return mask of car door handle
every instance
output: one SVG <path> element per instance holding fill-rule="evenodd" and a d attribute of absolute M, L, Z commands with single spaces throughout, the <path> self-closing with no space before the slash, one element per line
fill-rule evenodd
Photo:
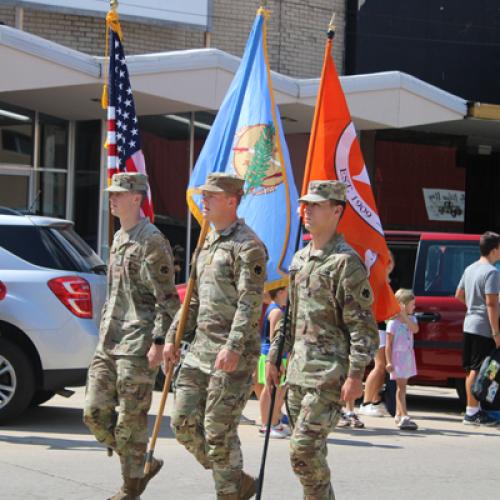
<path fill-rule="evenodd" d="M 436 312 L 416 312 L 415 315 L 418 321 L 429 322 L 436 322 L 440 320 L 441 318 L 441 314 Z"/>

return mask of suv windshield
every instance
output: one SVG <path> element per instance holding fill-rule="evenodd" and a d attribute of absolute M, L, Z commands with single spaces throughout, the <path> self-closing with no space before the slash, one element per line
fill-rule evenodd
<path fill-rule="evenodd" d="M 70 271 L 104 273 L 106 269 L 104 264 L 88 245 L 79 237 L 69 224 L 57 226 L 28 226 L 0 225 L 0 246 L 22 259 L 35 265 L 52 269 Z"/>
<path fill-rule="evenodd" d="M 415 290 L 418 295 L 437 296 L 454 296 L 456 288 L 465 269 L 469 265 L 479 258 L 479 246 L 477 242 L 473 241 L 469 242 L 463 241 L 425 241 L 421 243 L 419 252 L 418 263 L 419 268 L 416 274 L 417 278 L 415 285 Z"/>

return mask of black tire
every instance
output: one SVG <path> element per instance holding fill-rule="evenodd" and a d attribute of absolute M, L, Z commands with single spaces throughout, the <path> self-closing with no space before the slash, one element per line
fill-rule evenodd
<path fill-rule="evenodd" d="M 55 392 L 53 391 L 42 390 L 38 390 L 34 392 L 33 397 L 30 403 L 30 407 L 35 407 L 40 405 L 51 399 L 55 394 Z"/>
<path fill-rule="evenodd" d="M 12 387 L 13 391 L 8 398 L 4 395 L 3 399 L 0 402 L 0 423 L 11 420 L 24 412 L 28 408 L 33 397 L 35 385 L 34 371 L 29 359 L 19 347 L 10 341 L 0 338 L 0 365 L 7 369 L 0 377 L 0 385 L 6 385 Z"/>
<path fill-rule="evenodd" d="M 460 402 L 464 407 L 465 408 L 467 402 L 467 398 L 465 384 L 465 379 L 455 379 L 455 386 L 458 398 L 459 398 Z"/>

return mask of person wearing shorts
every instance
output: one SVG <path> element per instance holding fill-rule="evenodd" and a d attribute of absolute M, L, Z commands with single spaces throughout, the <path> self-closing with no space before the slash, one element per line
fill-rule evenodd
<path fill-rule="evenodd" d="M 463 367 L 466 372 L 466 383 L 467 405 L 463 423 L 467 425 L 496 425 L 498 422 L 481 409 L 480 404 L 473 396 L 471 390 L 483 360 L 492 352 L 495 347 L 500 347 L 499 317 L 499 308 L 498 295 L 500 291 L 500 275 L 494 265 L 500 258 L 500 235 L 492 232 L 485 232 L 480 239 L 480 259 L 466 268 L 458 285 L 455 296 L 458 300 L 466 305 L 467 309 L 463 327 L 464 333 Z"/>
<path fill-rule="evenodd" d="M 265 368 L 271 341 L 274 338 L 276 325 L 283 316 L 287 300 L 288 293 L 286 288 L 279 288 L 269 291 L 272 301 L 267 308 L 265 313 L 261 331 L 261 353 L 258 368 L 258 384 L 265 384 Z M 289 429 L 281 423 L 281 411 L 286 393 L 286 388 L 284 385 L 284 377 L 282 377 L 280 386 L 277 390 L 270 434 L 270 438 L 281 439 L 286 438 L 290 433 Z M 271 399 L 271 391 L 269 387 L 265 386 L 259 399 L 261 420 L 261 427 L 259 430 L 259 435 L 265 435 L 269 412 Z M 286 353 L 283 357 L 283 362 L 282 366 L 286 368 Z"/>

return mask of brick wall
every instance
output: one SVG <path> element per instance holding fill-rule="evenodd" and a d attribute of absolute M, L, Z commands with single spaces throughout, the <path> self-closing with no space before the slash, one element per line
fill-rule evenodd
<path fill-rule="evenodd" d="M 269 0 L 268 5 L 271 14 L 268 26 L 268 44 L 271 68 L 281 73 L 297 77 L 316 77 L 320 75 L 327 27 L 334 9 L 336 13 L 336 41 L 334 51 L 335 62 L 340 73 L 343 73 L 343 68 L 346 4 L 345 0 Z M 245 0 L 214 0 L 212 45 L 225 51 L 239 55 L 242 54 L 249 30 L 254 18 L 256 2 Z"/>
<path fill-rule="evenodd" d="M 339 72 L 343 74 L 344 62 L 345 0 L 271 0 L 267 3 L 271 13 L 268 29 L 268 43 L 271 68 L 284 74 L 297 77 L 316 77 L 320 74 L 326 29 L 332 13 L 335 8 L 337 30 L 334 56 Z M 77 50 L 94 55 L 102 55 L 104 51 L 104 18 L 64 14 L 28 9 L 24 9 L 24 30 Z M 257 1 L 241 0 L 213 0 L 213 17 L 211 39 L 211 46 L 241 57 L 256 11 Z M 199 48 L 204 46 L 204 36 L 202 32 L 188 28 L 140 23 L 122 22 L 126 51 L 130 54 Z M 0 21 L 13 27 L 15 22 L 15 9 L 11 7 L 0 7 Z"/>

